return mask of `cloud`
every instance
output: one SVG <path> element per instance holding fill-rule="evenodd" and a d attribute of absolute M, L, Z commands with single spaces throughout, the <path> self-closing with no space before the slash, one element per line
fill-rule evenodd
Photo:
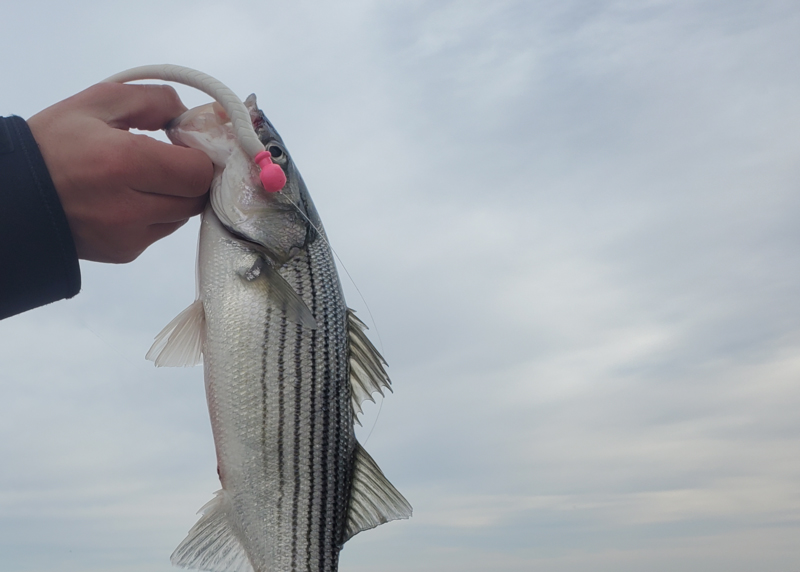
<path fill-rule="evenodd" d="M 0 42 L 7 57 L 0 65 L 6 85 L 2 112 L 28 115 L 122 68 L 166 61 L 191 65 L 217 76 L 243 96 L 254 91 L 300 165 L 333 244 L 366 301 L 343 274 L 348 301 L 369 324 L 390 364 L 395 393 L 368 410 L 360 437 L 382 468 L 415 507 L 415 518 L 357 535 L 342 553 L 342 570 L 712 570 L 784 569 L 797 561 L 798 390 L 798 152 L 797 9 L 793 3 L 561 2 L 361 2 L 332 6 L 242 2 L 181 2 L 127 7 L 85 1 L 41 15 L 39 5 L 17 5 L 7 18 L 15 24 Z M 84 291 L 78 298 L 0 322 L 2 376 L 0 501 L 3 569 L 168 570 L 167 557 L 217 485 L 200 370 L 156 370 L 142 359 L 154 335 L 192 300 L 196 224 L 159 243 L 130 266 L 83 265 Z M 206 101 L 203 95 L 180 91 L 189 106 Z"/>

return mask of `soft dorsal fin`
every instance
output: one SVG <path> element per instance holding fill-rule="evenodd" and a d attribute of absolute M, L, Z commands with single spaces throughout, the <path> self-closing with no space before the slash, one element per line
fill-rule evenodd
<path fill-rule="evenodd" d="M 202 347 L 205 334 L 205 315 L 202 301 L 198 299 L 174 318 L 156 337 L 154 342 L 146 355 L 146 359 L 153 361 L 156 366 L 181 367 L 193 366 L 202 363 Z"/>
<path fill-rule="evenodd" d="M 357 415 L 362 413 L 361 404 L 368 399 L 374 402 L 372 394 L 377 392 L 384 396 L 383 388 L 391 391 L 391 382 L 384 368 L 387 363 L 365 334 L 367 327 L 363 322 L 356 317 L 353 309 L 347 309 L 347 324 L 349 344 L 351 399 L 354 418 L 358 423 Z"/>
<path fill-rule="evenodd" d="M 412 507 L 408 502 L 387 479 L 375 462 L 360 444 L 356 443 L 352 488 L 348 510 L 345 534 L 345 541 L 361 531 L 370 529 L 392 520 L 409 518 L 412 513 Z"/>
<path fill-rule="evenodd" d="M 227 493 L 223 490 L 219 490 L 211 501 L 201 508 L 202 516 L 172 554 L 170 559 L 173 565 L 183 568 L 189 568 L 215 572 L 255 572 L 242 545 L 233 532 L 229 523 L 228 514 L 231 508 Z"/>

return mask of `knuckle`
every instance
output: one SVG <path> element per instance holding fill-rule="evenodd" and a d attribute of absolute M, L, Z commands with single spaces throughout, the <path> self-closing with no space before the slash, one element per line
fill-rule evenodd
<path fill-rule="evenodd" d="M 173 86 L 167 85 L 161 85 L 155 86 L 162 90 L 163 97 L 169 102 L 175 104 L 181 105 L 182 103 L 177 92 Z"/>
<path fill-rule="evenodd" d="M 89 87 L 74 97 L 80 98 L 81 103 L 89 108 L 93 109 L 102 115 L 106 115 L 119 104 L 130 100 L 132 95 L 130 88 L 135 86 L 117 83 L 99 83 Z"/>
<path fill-rule="evenodd" d="M 95 100 L 107 100 L 121 97 L 125 89 L 124 84 L 114 83 L 98 83 L 86 89 L 82 93 L 89 98 Z"/>

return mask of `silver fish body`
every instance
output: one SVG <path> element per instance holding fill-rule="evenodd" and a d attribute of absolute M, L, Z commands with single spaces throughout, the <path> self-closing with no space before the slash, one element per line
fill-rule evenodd
<path fill-rule="evenodd" d="M 337 571 L 339 550 L 352 535 L 392 519 L 410 517 L 411 508 L 356 440 L 352 423 L 363 399 L 390 386 L 380 356 L 363 334 L 364 327 L 347 308 L 330 249 L 319 218 L 303 182 L 275 130 L 256 108 L 254 99 L 249 103 L 257 131 L 268 149 L 278 145 L 288 183 L 282 196 L 258 197 L 257 220 L 236 219 L 248 207 L 224 210 L 209 206 L 202 218 L 198 258 L 198 300 L 161 333 L 152 353 L 168 365 L 185 365 L 199 348 L 202 352 L 207 396 L 222 488 L 204 509 L 203 516 L 171 557 L 178 566 L 221 572 Z M 221 189 L 214 202 L 212 186 L 212 206 L 225 200 Z"/>

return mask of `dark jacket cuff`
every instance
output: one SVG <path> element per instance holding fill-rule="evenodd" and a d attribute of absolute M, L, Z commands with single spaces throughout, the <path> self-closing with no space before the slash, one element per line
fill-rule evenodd
<path fill-rule="evenodd" d="M 80 270 L 77 253 L 67 219 L 42 156 L 26 122 L 18 116 L 0 118 L 0 319 L 58 300 L 74 296 L 80 289 Z"/>

